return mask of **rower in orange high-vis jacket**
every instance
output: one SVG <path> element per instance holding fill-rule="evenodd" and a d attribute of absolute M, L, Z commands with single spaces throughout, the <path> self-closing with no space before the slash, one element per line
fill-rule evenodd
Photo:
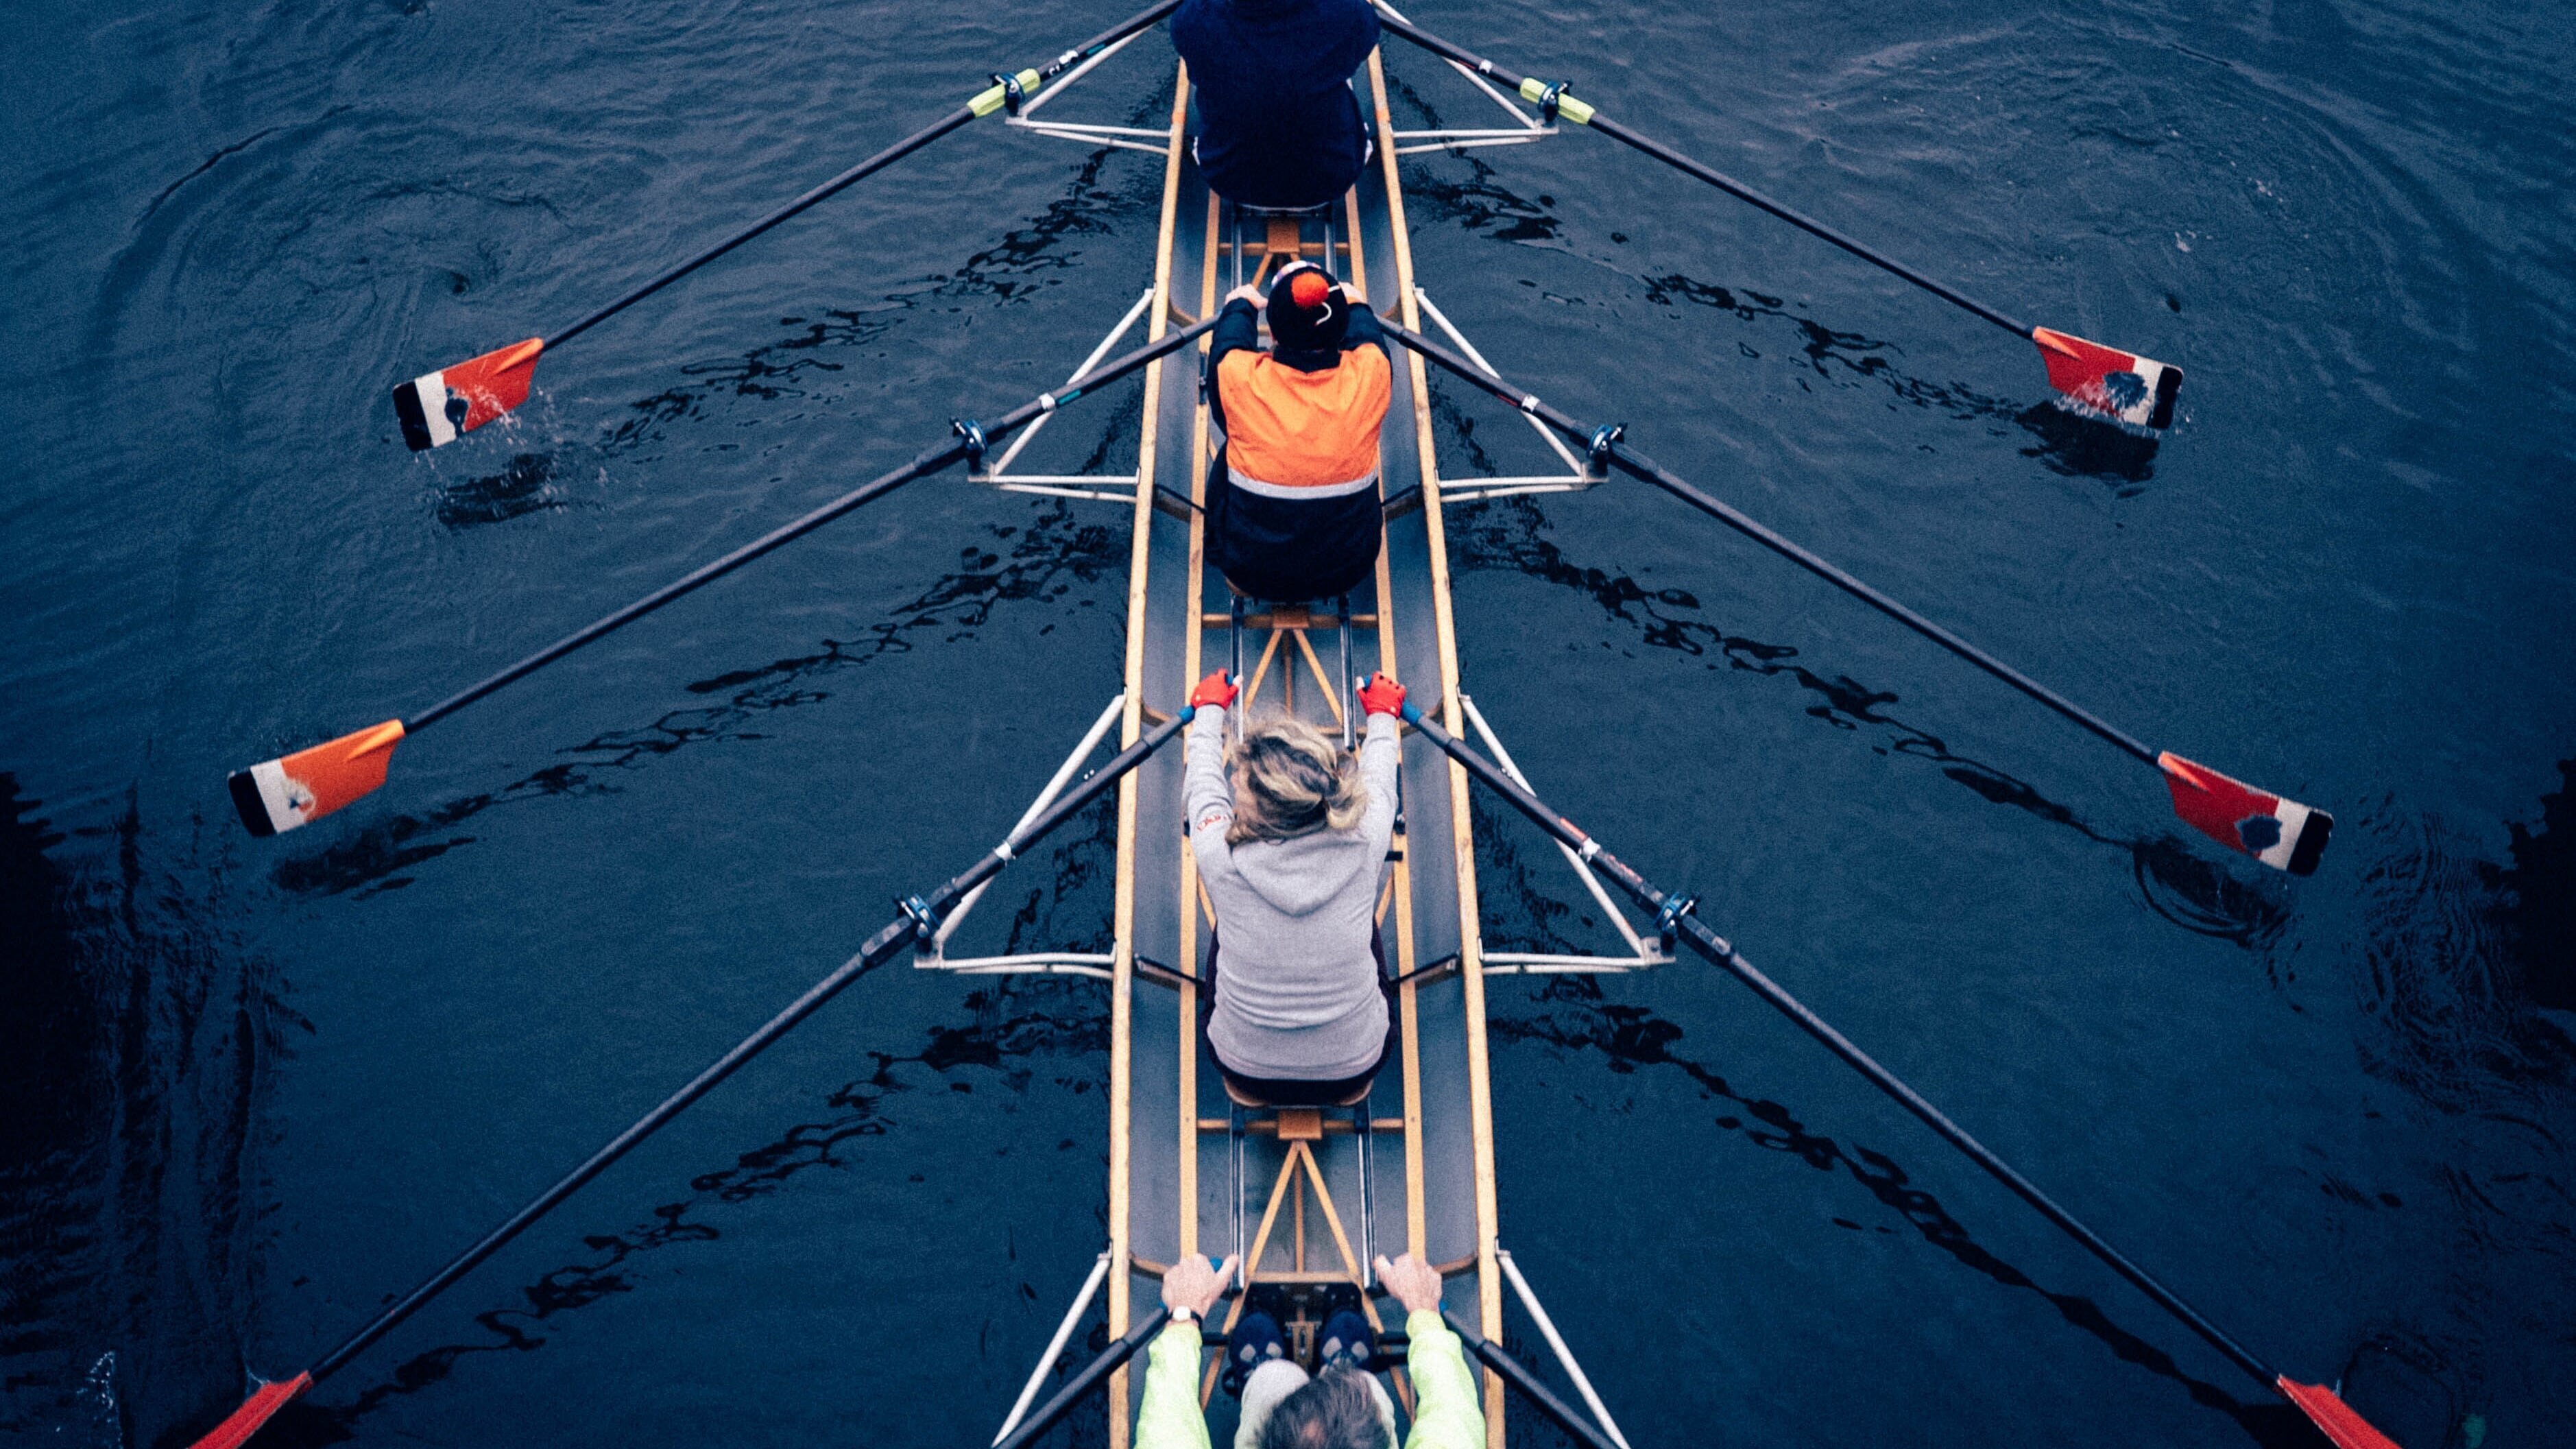
<path fill-rule="evenodd" d="M 1282 603 L 1330 599 L 1355 589 L 1375 567 L 1383 519 L 1379 482 L 1380 428 L 1391 397 L 1391 369 L 1378 320 L 1318 266 L 1300 262 L 1281 271 L 1264 296 L 1254 286 L 1237 290 L 1220 315 L 1207 365 L 1209 410 L 1224 439 L 1214 455 L 1206 495 L 1208 554 L 1238 594 Z M 1266 309 L 1275 346 L 1260 351 L 1257 328 Z"/>

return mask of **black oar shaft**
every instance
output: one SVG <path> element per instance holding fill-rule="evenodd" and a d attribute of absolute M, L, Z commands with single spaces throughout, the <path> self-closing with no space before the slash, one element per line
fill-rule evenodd
<path fill-rule="evenodd" d="M 962 106 L 937 121 L 856 164 L 716 244 L 657 275 L 575 323 L 545 339 L 545 348 L 552 350 L 850 186 L 978 118 L 972 106 Z"/>
<path fill-rule="evenodd" d="M 1749 203 L 1833 245 L 2028 341 L 2033 327 L 1846 234 L 1670 148 L 1641 135 L 1617 122 L 1596 116 L 1591 128 Z"/>
<path fill-rule="evenodd" d="M 915 480 L 967 458 L 975 445 L 961 436 L 924 452 L 908 463 L 878 477 L 547 646 L 403 721 L 407 734 L 415 732 L 570 653 Z M 1042 395 L 983 428 L 983 441 L 994 442 L 1054 409 L 1186 345 L 1215 324 L 1211 318 L 1104 364 L 1059 392 Z"/>
<path fill-rule="evenodd" d="M 1483 1336 L 1457 1315 L 1443 1307 L 1440 1314 L 1469 1352 L 1524 1396 L 1564 1432 L 1589 1449 L 1619 1449 L 1618 1445 L 1551 1390 L 1529 1369 Z"/>
<path fill-rule="evenodd" d="M 889 957 L 912 936 L 913 924 L 908 917 L 897 920 L 869 940 L 856 954 L 593 1155 L 373 1320 L 329 1351 L 309 1370 L 316 1381 L 327 1377 L 498 1250 L 857 979 Z"/>
<path fill-rule="evenodd" d="M 1022 1449 L 1036 1442 L 1052 1425 L 1158 1334 L 1171 1316 L 1169 1307 L 1159 1307 L 1080 1371 L 1007 1437 L 997 1442 L 992 1449 Z"/>
<path fill-rule="evenodd" d="M 1500 769 L 1415 708 L 1405 714 L 1418 731 L 1550 835 L 1575 851 L 1596 872 L 1608 877 L 1717 966 L 1729 972 L 2169 1312 L 2254 1377 L 2275 1388 L 2279 1373 L 2097 1234 L 1863 1050 L 1746 960 L 1723 938 L 1689 912 L 1689 899 L 1661 890 Z"/>
<path fill-rule="evenodd" d="M 922 921 L 908 910 L 865 942 L 858 952 L 569 1173 L 362 1328 L 341 1341 L 307 1370 L 313 1380 L 324 1379 L 421 1308 L 825 1004 L 853 981 L 882 964 L 915 939 Z M 1182 729 L 1191 715 L 1187 712 L 1143 735 L 1079 785 L 1066 792 L 1049 810 L 927 896 L 913 901 L 935 922 L 952 904 L 1003 868 L 1007 861 L 1086 807 Z"/>
<path fill-rule="evenodd" d="M 2021 337 L 2028 338 L 2033 330 L 2020 321 L 1861 242 L 1856 239 L 1698 161 L 1592 111 L 1580 123 L 1748 203 Z M 1379 9 L 1383 27 L 1422 48 L 1518 89 L 1527 78 L 1392 16 Z"/>
<path fill-rule="evenodd" d="M 1956 634 L 1678 476 L 1615 438 L 1609 440 L 1604 461 L 1660 488 L 1864 602 L 2141 761 L 2155 765 L 2159 755 L 2147 745 Z M 1387 334 L 1445 370 L 1481 388 L 1574 441 L 1589 443 L 1597 433 L 1558 409 L 1479 368 L 1468 359 L 1394 322 L 1380 319 Z"/>
<path fill-rule="evenodd" d="M 833 177 L 702 252 L 670 268 L 569 327 L 545 339 L 545 348 L 554 348 L 867 177 L 985 114 L 971 102 Z M 1178 7 L 1179 0 L 1162 0 L 1036 70 L 1042 80 L 1051 79 L 1073 64 L 1157 22 Z"/>
<path fill-rule="evenodd" d="M 927 474 L 946 468 L 967 455 L 963 440 L 927 450 L 908 462 L 552 643 L 403 721 L 407 732 L 414 733 L 480 699 L 722 577 L 756 559 Z"/>

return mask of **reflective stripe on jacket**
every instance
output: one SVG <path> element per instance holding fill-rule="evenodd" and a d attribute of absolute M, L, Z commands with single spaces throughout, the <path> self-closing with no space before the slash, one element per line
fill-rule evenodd
<path fill-rule="evenodd" d="M 1212 460 L 1204 507 L 1208 556 L 1238 592 L 1275 602 L 1333 598 L 1363 583 L 1378 557 L 1382 524 L 1378 446 L 1392 380 L 1382 330 L 1366 303 L 1352 302 L 1346 335 L 1338 351 L 1259 352 L 1259 314 L 1248 301 L 1236 300 L 1221 312 L 1205 377 L 1212 419 L 1226 439 Z"/>

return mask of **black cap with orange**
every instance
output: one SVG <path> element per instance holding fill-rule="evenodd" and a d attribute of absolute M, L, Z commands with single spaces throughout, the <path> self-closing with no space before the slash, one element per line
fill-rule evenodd
<path fill-rule="evenodd" d="M 1347 330 L 1350 304 L 1342 288 L 1321 268 L 1308 262 L 1284 268 L 1271 286 L 1266 307 L 1275 346 L 1286 351 L 1329 351 L 1338 348 Z"/>

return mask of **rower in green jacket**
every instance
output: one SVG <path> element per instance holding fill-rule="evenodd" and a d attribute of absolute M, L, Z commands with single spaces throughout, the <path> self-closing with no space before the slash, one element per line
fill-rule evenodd
<path fill-rule="evenodd" d="M 1243 1403 L 1233 1449 L 1396 1449 L 1395 1407 L 1376 1375 L 1378 1353 L 1364 1318 L 1346 1311 L 1327 1320 L 1320 1345 L 1323 1373 L 1315 1378 L 1284 1356 L 1279 1325 L 1263 1313 L 1244 1313 L 1227 1343 L 1229 1387 L 1238 1389 Z M 1476 1386 L 1459 1341 L 1440 1316 L 1441 1279 L 1437 1271 L 1410 1253 L 1391 1262 L 1382 1256 L 1375 1263 L 1380 1283 L 1407 1309 L 1408 1367 L 1416 1398 L 1413 1426 L 1403 1449 L 1482 1449 L 1486 1436 Z M 1210 1435 L 1198 1401 L 1202 1320 L 1220 1300 L 1238 1265 L 1233 1257 L 1216 1266 L 1193 1253 L 1171 1266 L 1162 1282 L 1162 1296 L 1173 1317 L 1150 1347 L 1134 1449 L 1210 1449 Z"/>

